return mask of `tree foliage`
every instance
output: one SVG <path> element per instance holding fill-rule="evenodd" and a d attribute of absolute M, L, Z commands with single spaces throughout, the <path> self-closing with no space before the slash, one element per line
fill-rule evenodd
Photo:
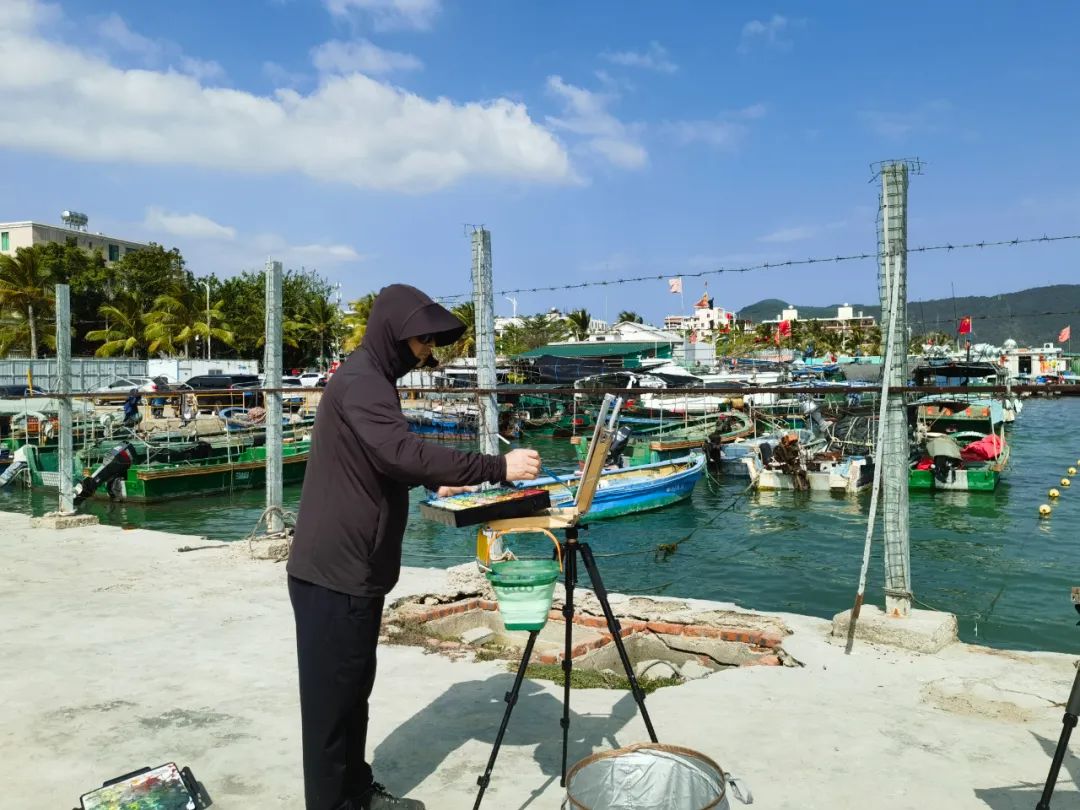
<path fill-rule="evenodd" d="M 210 339 L 213 358 L 260 358 L 265 340 L 265 288 L 263 272 L 246 271 L 224 279 L 211 275 L 198 277 L 188 268 L 180 251 L 155 244 L 126 254 L 109 265 L 99 251 L 88 253 L 70 240 L 65 244 L 48 244 L 19 249 L 14 256 L 0 256 L 0 357 L 13 352 L 33 356 L 55 347 L 55 283 L 70 284 L 73 333 L 72 353 L 77 356 L 203 356 Z M 283 279 L 284 329 L 284 361 L 288 368 L 327 363 L 347 331 L 344 318 L 333 301 L 331 284 L 315 272 L 288 270 Z"/>

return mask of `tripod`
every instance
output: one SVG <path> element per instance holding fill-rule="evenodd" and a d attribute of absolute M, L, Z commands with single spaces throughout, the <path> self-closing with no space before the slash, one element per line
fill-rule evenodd
<path fill-rule="evenodd" d="M 1080 714 L 1080 668 L 1078 668 L 1066 706 L 1065 713 L 1062 720 L 1063 728 L 1053 758 L 1045 786 L 1040 801 L 1036 806 L 1036 810 L 1050 810 L 1050 803 L 1058 778 L 1059 771 L 1067 750 L 1072 731 L 1077 725 Z"/>
<path fill-rule="evenodd" d="M 588 544 L 578 541 L 579 525 L 565 526 L 565 542 L 563 553 L 565 584 L 565 598 L 562 613 L 565 624 L 565 641 L 562 665 L 564 677 L 563 713 L 560 722 L 562 729 L 562 763 L 560 785 L 565 787 L 569 728 L 573 640 L 574 592 L 577 583 L 579 554 L 585 567 L 607 622 L 607 628 L 614 642 L 651 741 L 658 741 L 645 704 L 645 695 L 638 682 L 623 642 L 619 623 L 613 612 L 592 551 Z M 507 705 L 484 774 L 477 779 L 479 789 L 473 808 L 479 810 L 486 790 L 528 666 L 539 631 L 530 631 L 511 691 L 503 697 Z"/>

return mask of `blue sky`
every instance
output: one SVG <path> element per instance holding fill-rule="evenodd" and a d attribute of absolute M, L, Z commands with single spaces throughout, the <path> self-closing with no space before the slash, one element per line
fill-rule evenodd
<path fill-rule="evenodd" d="M 190 0 L 181 4 L 132 0 L 0 0 L 0 219 L 56 221 L 64 207 L 88 212 L 92 229 L 179 246 L 196 272 L 234 273 L 273 256 L 340 281 L 346 299 L 403 279 L 439 295 L 469 290 L 467 223 L 491 229 L 497 289 L 654 273 L 672 276 L 718 267 L 874 250 L 877 195 L 869 164 L 885 158 L 919 156 L 928 165 L 911 187 L 911 245 L 1080 232 L 1080 170 L 1074 157 L 1080 111 L 1080 56 L 1075 46 L 1080 5 L 965 2 L 906 4 L 902 10 L 871 3 L 450 2 L 441 0 Z M 910 298 L 1000 293 L 1048 283 L 1077 282 L 1080 249 L 1067 244 L 912 257 Z M 768 296 L 813 304 L 875 301 L 875 267 L 865 262 L 712 277 L 708 287 L 719 305 L 735 309 Z M 656 322 L 679 305 L 661 281 L 582 291 L 518 295 L 519 312 L 585 306 L 598 318 L 631 308 Z M 688 303 L 702 283 L 686 280 Z"/>

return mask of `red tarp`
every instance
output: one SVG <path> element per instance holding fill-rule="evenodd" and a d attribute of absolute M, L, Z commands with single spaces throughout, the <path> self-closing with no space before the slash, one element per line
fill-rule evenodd
<path fill-rule="evenodd" d="M 990 434 L 968 445 L 961 450 L 962 459 L 968 461 L 987 461 L 996 458 L 1003 452 L 1004 442 L 999 436 Z"/>

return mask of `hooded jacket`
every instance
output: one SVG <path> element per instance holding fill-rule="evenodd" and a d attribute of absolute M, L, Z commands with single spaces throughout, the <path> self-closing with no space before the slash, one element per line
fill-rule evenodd
<path fill-rule="evenodd" d="M 355 596 L 385 596 L 398 581 L 403 538 L 409 506 L 408 490 L 414 486 L 466 485 L 502 481 L 506 475 L 505 457 L 465 452 L 431 443 L 408 431 L 395 382 L 419 363 L 407 345 L 407 338 L 433 334 L 439 346 L 452 344 L 466 329 L 457 318 L 418 289 L 404 284 L 384 287 L 373 304 L 362 346 L 333 374 L 319 403 L 287 573 L 302 580 Z"/>

